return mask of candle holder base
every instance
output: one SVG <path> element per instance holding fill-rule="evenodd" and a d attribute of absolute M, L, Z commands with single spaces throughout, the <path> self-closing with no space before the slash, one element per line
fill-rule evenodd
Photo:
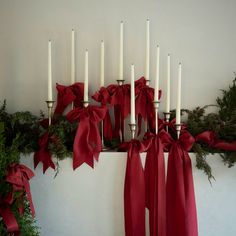
<path fill-rule="evenodd" d="M 52 111 L 55 101 L 51 100 L 47 100 L 46 102 L 48 110 L 48 121 L 49 127 L 51 125 L 52 117 Z"/>
<path fill-rule="evenodd" d="M 181 130 L 181 124 L 175 124 L 175 126 L 177 134 L 177 139 L 179 139 Z"/>
<path fill-rule="evenodd" d="M 120 86 L 124 84 L 125 80 L 123 79 L 124 80 L 119 79 L 117 80 L 116 80 L 118 84 L 119 86 L 120 84 Z"/>
<path fill-rule="evenodd" d="M 135 124 L 129 124 L 130 129 L 131 133 L 131 138 L 134 139 L 136 130 L 136 126 L 138 126 L 134 123 Z"/>
<path fill-rule="evenodd" d="M 155 112 L 155 129 L 157 135 L 158 133 L 158 112 L 160 101 L 159 100 L 157 101 L 153 101 Z"/>
<path fill-rule="evenodd" d="M 89 103 L 89 101 L 82 101 L 82 103 L 84 107 L 88 107 Z"/>
<path fill-rule="evenodd" d="M 150 81 L 152 80 L 147 80 L 146 78 L 146 86 L 149 86 L 150 85 Z"/>
<path fill-rule="evenodd" d="M 170 114 L 172 113 L 168 112 L 164 112 L 164 121 L 167 123 L 169 123 L 170 119 Z M 168 133 L 168 125 L 166 125 L 166 130 Z"/>

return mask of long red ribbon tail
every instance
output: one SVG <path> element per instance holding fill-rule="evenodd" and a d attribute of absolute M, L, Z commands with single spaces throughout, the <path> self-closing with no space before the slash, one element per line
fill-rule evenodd
<path fill-rule="evenodd" d="M 141 161 L 140 156 L 137 150 L 133 150 L 132 144 L 129 148 L 127 162 L 125 179 L 124 196 L 125 223 L 125 232 L 126 236 L 145 236 L 145 184 L 144 173 Z"/>
<path fill-rule="evenodd" d="M 114 138 L 120 138 L 121 122 L 121 110 L 120 105 L 114 105 L 114 114 L 115 122 L 114 135 L 113 133 Z"/>
<path fill-rule="evenodd" d="M 174 142 L 172 146 L 169 154 L 168 163 L 167 186 L 167 236 L 198 236 L 197 223 L 196 207 L 195 203 L 194 190 L 192 174 L 191 161 L 189 157 L 187 152 L 180 147 L 178 143 Z"/>
<path fill-rule="evenodd" d="M 0 206 L 0 214 L 2 217 L 3 221 L 7 228 L 7 231 L 11 233 L 13 232 L 17 232 L 19 231 L 19 227 L 15 217 L 13 213 L 8 205 L 3 205 L 5 206 Z"/>
<path fill-rule="evenodd" d="M 165 173 L 165 166 L 164 157 L 163 146 L 159 137 L 152 138 L 152 144 L 150 148 L 147 153 L 145 167 L 145 171 L 146 193 L 146 206 L 149 210 L 149 216 L 150 236 L 166 236 L 166 196 Z"/>
<path fill-rule="evenodd" d="M 112 127 L 111 118 L 109 112 L 109 110 L 107 110 L 106 115 L 103 122 L 104 122 L 103 130 L 104 132 L 104 137 L 109 140 L 112 140 Z"/>

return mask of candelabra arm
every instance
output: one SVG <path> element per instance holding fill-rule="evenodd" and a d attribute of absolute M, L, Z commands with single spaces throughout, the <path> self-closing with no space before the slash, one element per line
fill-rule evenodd
<path fill-rule="evenodd" d="M 46 102 L 48 110 L 48 121 L 49 127 L 51 125 L 52 117 L 52 112 L 53 106 L 55 102 L 56 101 L 51 100 L 47 100 Z"/>

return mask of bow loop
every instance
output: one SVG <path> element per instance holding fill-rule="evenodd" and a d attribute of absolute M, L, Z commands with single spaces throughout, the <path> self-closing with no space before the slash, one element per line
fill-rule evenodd
<path fill-rule="evenodd" d="M 181 133 L 180 137 L 178 141 L 178 142 L 181 146 L 186 152 L 190 151 L 195 141 L 194 137 L 187 131 L 185 130 L 184 129 Z"/>
<path fill-rule="evenodd" d="M 92 97 L 95 101 L 99 102 L 104 105 L 108 103 L 111 103 L 111 100 L 110 95 L 107 88 L 103 87 L 101 87 L 100 90 L 95 93 Z"/>

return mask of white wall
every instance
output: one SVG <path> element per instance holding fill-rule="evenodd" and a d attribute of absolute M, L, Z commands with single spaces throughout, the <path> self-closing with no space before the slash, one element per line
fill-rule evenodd
<path fill-rule="evenodd" d="M 9 111 L 28 110 L 38 114 L 40 109 L 46 110 L 45 100 L 47 96 L 47 39 L 53 39 L 53 82 L 68 84 L 70 80 L 70 33 L 72 28 L 76 29 L 77 37 L 77 61 L 76 72 L 78 81 L 82 81 L 84 64 L 83 57 L 85 48 L 89 48 L 89 75 L 91 80 L 90 89 L 92 94 L 99 86 L 99 48 L 100 40 L 104 38 L 106 45 L 106 84 L 114 82 L 118 75 L 118 65 L 119 23 L 122 19 L 125 23 L 125 76 L 129 82 L 130 69 L 131 62 L 135 64 L 137 78 L 144 74 L 145 30 L 145 21 L 148 17 L 151 21 L 151 76 L 155 74 L 155 44 L 159 44 L 161 48 L 161 73 L 162 77 L 161 88 L 165 91 L 164 81 L 166 73 L 166 56 L 169 51 L 172 55 L 172 89 L 174 93 L 176 81 L 176 69 L 179 61 L 183 62 L 183 106 L 187 108 L 213 103 L 220 93 L 219 88 L 226 88 L 233 78 L 233 71 L 236 71 L 236 32 L 235 28 L 236 16 L 235 12 L 236 6 L 236 1 L 232 0 L 182 0 L 176 1 L 172 0 L 101 0 L 97 1 L 87 0 L 42 0 L 38 1 L 22 0 L 0 0 L 0 88 L 1 100 L 7 98 Z M 174 107 L 174 100 L 172 96 L 172 107 Z"/>
<path fill-rule="evenodd" d="M 43 176 L 41 164 L 35 171 L 35 176 L 31 181 L 31 190 L 36 211 L 37 220 L 38 225 L 41 226 L 41 236 L 113 236 L 124 236 L 124 222 L 123 195 L 126 160 L 126 153 L 105 153 L 100 154 L 100 161 L 93 170 L 85 164 L 75 171 L 72 170 L 72 163 L 70 158 L 60 162 L 60 173 L 54 180 L 53 176 L 56 173 L 49 169 Z M 194 167 L 193 171 L 199 227 L 199 236 L 236 236 L 236 231 L 235 221 L 236 215 L 236 208 L 235 203 L 236 195 L 235 184 L 236 174 L 235 167 L 229 169 L 223 165 L 219 155 L 210 155 L 207 159 L 212 167 L 213 174 L 217 180 L 210 185 L 205 174 Z M 32 157 L 23 158 L 22 162 L 33 169 L 33 158 Z M 191 154 L 193 166 L 195 166 L 195 156 Z M 146 156 L 143 154 L 143 162 Z"/>

